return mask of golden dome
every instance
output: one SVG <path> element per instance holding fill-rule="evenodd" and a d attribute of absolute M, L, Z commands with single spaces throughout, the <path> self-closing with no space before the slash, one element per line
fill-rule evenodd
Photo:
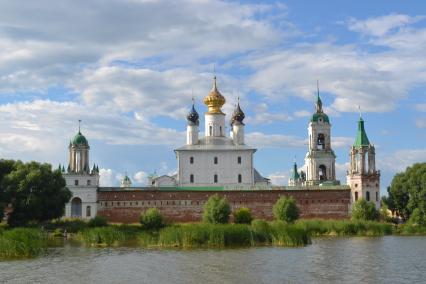
<path fill-rule="evenodd" d="M 218 91 L 216 81 L 216 76 L 214 76 L 214 81 L 213 86 L 211 90 L 208 95 L 204 98 L 204 102 L 208 107 L 208 112 L 206 113 L 213 114 L 224 114 L 221 109 L 221 108 L 225 103 L 226 101 L 224 96 Z"/>

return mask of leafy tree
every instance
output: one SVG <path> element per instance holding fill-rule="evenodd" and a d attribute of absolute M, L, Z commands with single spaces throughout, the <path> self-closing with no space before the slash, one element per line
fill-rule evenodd
<path fill-rule="evenodd" d="M 149 208 L 146 212 L 141 214 L 140 221 L 141 224 L 143 228 L 150 230 L 157 230 L 164 226 L 164 222 L 163 217 L 157 208 Z"/>
<path fill-rule="evenodd" d="M 203 207 L 203 221 L 207 223 L 219 224 L 220 223 L 228 223 L 229 219 L 229 215 L 231 214 L 231 209 L 229 204 L 226 198 L 222 198 L 217 194 L 210 197 Z"/>
<path fill-rule="evenodd" d="M 66 187 L 66 183 L 59 170 L 52 171 L 51 165 L 47 164 L 42 164 L 35 162 L 23 163 L 20 161 L 15 162 L 10 172 L 6 174 L 7 170 L 10 169 L 10 161 L 0 161 L 0 176 L 1 170 L 6 169 L 3 173 L 3 179 L 1 180 L 2 196 L 3 201 L 12 204 L 13 210 L 8 219 L 9 225 L 14 226 L 24 225 L 31 221 L 40 222 L 51 220 L 63 216 L 65 204 L 68 202 L 72 194 Z"/>
<path fill-rule="evenodd" d="M 237 210 L 233 212 L 234 220 L 235 223 L 238 224 L 250 224 L 253 218 L 252 217 L 250 209 L 245 207 L 242 207 Z"/>
<path fill-rule="evenodd" d="M 293 222 L 299 218 L 299 210 L 293 197 L 281 197 L 275 204 L 273 207 L 273 213 L 275 217 L 277 220 L 281 220 L 288 223 L 292 223 Z"/>
<path fill-rule="evenodd" d="M 379 212 L 377 211 L 373 202 L 369 202 L 364 199 L 360 199 L 353 204 L 352 213 L 352 219 L 357 220 L 362 220 L 366 221 L 373 220 L 377 220 L 379 217 Z"/>
<path fill-rule="evenodd" d="M 412 166 L 407 168 L 405 172 L 395 175 L 393 179 L 390 187 L 388 190 L 388 205 L 390 209 L 394 211 L 406 221 L 417 207 L 422 215 L 426 215 L 426 163 L 417 163 Z"/>
<path fill-rule="evenodd" d="M 415 225 L 426 226 L 426 217 L 424 213 L 418 208 L 417 208 L 413 210 L 412 214 L 411 214 L 409 219 L 409 223 Z"/>

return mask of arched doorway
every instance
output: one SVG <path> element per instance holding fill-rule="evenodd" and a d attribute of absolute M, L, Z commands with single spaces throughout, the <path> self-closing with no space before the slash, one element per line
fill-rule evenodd
<path fill-rule="evenodd" d="M 324 165 L 320 165 L 319 168 L 319 177 L 320 181 L 326 181 L 327 179 L 326 170 L 326 166 Z"/>
<path fill-rule="evenodd" d="M 72 199 L 71 206 L 71 217 L 81 218 L 82 216 L 82 202 L 80 198 L 76 197 Z"/>

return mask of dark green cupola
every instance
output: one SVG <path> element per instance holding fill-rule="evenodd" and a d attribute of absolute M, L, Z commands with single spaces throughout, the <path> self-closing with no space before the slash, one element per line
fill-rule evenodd
<path fill-rule="evenodd" d="M 329 123 L 329 119 L 327 115 L 323 112 L 322 103 L 319 93 L 319 89 L 318 87 L 317 96 L 316 107 L 316 111 L 311 118 L 311 122 L 324 122 Z"/>
<path fill-rule="evenodd" d="M 81 132 L 80 126 L 81 120 L 79 120 L 79 127 L 78 132 L 74 137 L 71 142 L 72 146 L 89 146 L 88 141 L 84 135 Z"/>

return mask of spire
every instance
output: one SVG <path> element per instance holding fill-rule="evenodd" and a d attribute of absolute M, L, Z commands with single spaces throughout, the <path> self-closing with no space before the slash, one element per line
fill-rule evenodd
<path fill-rule="evenodd" d="M 297 164 L 294 160 L 292 175 L 291 173 L 291 179 L 294 179 L 292 180 L 297 181 L 300 177 L 299 172 L 298 174 Z"/>
<path fill-rule="evenodd" d="M 356 138 L 355 142 L 353 146 L 356 147 L 369 146 L 370 144 L 369 140 L 365 131 L 364 125 L 364 121 L 360 115 L 360 117 L 358 123 L 358 129 Z"/>
<path fill-rule="evenodd" d="M 79 119 L 78 122 L 79 122 L 78 133 L 81 134 L 81 119 Z"/>
<path fill-rule="evenodd" d="M 319 92 L 319 80 L 317 80 L 317 95 L 316 110 L 317 113 L 321 113 L 323 112 L 322 107 L 322 103 Z"/>

